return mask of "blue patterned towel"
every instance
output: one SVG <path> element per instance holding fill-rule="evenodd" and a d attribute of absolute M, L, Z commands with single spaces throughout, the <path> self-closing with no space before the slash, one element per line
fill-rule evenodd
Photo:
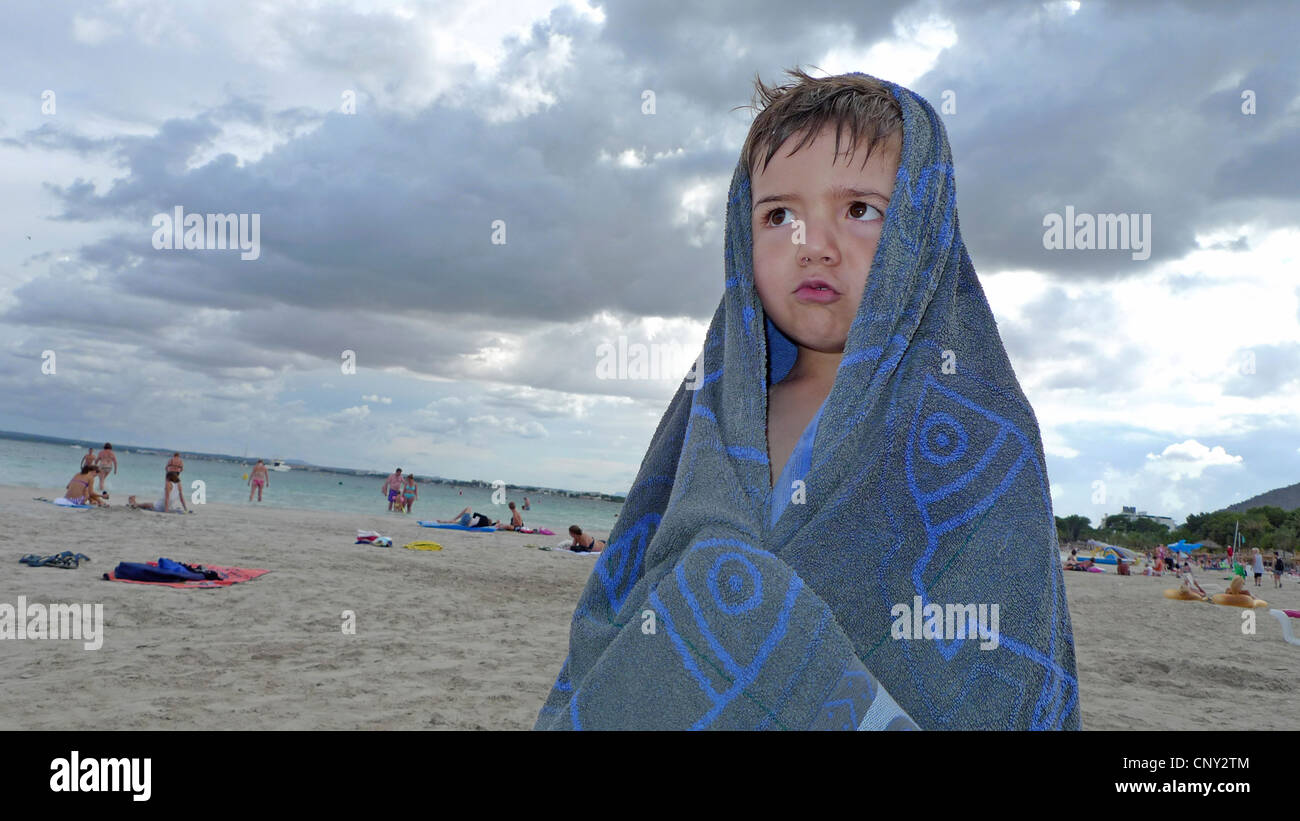
<path fill-rule="evenodd" d="M 885 82 L 903 109 L 902 157 L 869 278 L 832 391 L 822 408 L 805 460 L 803 497 L 774 512 L 792 488 L 770 485 L 766 423 L 768 387 L 788 373 L 796 349 L 766 317 L 753 282 L 750 180 L 742 159 L 732 180 L 727 213 L 725 292 L 706 337 L 699 379 L 679 389 L 658 427 L 618 522 L 573 615 L 568 656 L 536 722 L 539 729 L 885 729 L 1079 729 L 1080 722 L 1073 642 L 1038 424 L 1012 370 L 959 230 L 951 155 L 944 127 L 931 106 L 909 89 Z M 995 617 L 974 641 L 975 612 Z"/>

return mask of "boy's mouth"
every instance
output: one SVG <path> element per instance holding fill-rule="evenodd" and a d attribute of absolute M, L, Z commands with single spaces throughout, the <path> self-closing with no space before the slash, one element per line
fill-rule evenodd
<path fill-rule="evenodd" d="M 802 281 L 794 292 L 796 298 L 802 301 L 824 304 L 836 301 L 843 296 L 822 278 L 811 278 Z"/>

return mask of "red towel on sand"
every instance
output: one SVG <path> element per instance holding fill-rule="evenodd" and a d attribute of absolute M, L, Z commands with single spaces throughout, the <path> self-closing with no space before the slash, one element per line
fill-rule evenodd
<path fill-rule="evenodd" d="M 1300 619 L 1300 610 L 1284 610 L 1282 611 L 1292 618 Z"/>
<path fill-rule="evenodd" d="M 128 583 L 188 589 L 206 589 L 224 587 L 242 582 L 251 581 L 271 571 L 264 569 L 253 569 L 233 567 L 225 567 L 213 565 L 203 565 L 208 569 L 218 572 L 223 577 L 218 580 L 201 580 L 182 582 L 148 582 L 117 578 L 112 570 L 103 577 L 108 580 Z M 157 566 L 157 562 L 148 562 L 147 564 Z"/>

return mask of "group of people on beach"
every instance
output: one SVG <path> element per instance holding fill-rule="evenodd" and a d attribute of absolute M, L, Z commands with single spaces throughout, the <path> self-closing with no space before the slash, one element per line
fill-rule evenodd
<path fill-rule="evenodd" d="M 387 498 L 389 512 L 410 513 L 419 493 L 417 480 L 414 474 L 404 474 L 399 466 L 385 481 L 381 489 Z"/>
<path fill-rule="evenodd" d="M 511 514 L 508 522 L 503 521 L 475 511 L 468 506 L 449 519 L 437 519 L 438 523 L 459 525 L 463 527 L 492 527 L 499 531 L 521 531 L 526 528 L 520 511 L 532 508 L 529 499 L 525 495 L 522 507 L 518 507 L 514 501 L 507 502 Z M 406 473 L 399 467 L 385 479 L 380 491 L 387 497 L 389 511 L 409 514 L 419 494 L 416 476 Z M 607 543 L 583 533 L 579 526 L 573 525 L 568 529 L 572 540 L 564 546 L 575 552 L 601 552 Z"/>
<path fill-rule="evenodd" d="M 84 455 L 78 473 L 67 483 L 63 499 L 74 505 L 108 506 L 109 492 L 105 486 L 105 480 L 110 473 L 116 473 L 119 467 L 111 443 L 106 442 L 98 454 L 92 446 Z M 127 507 L 160 512 L 190 512 L 181 489 L 180 474 L 185 468 L 180 454 L 175 452 L 164 467 L 165 478 L 162 496 L 157 501 L 140 503 L 134 495 L 128 496 Z M 94 490 L 97 478 L 99 491 Z"/>
<path fill-rule="evenodd" d="M 1193 570 L 1194 565 L 1200 570 L 1225 569 L 1220 562 L 1213 562 L 1206 556 L 1197 557 L 1195 563 L 1189 558 L 1180 559 L 1171 551 L 1167 551 L 1164 546 L 1159 546 L 1153 554 L 1149 553 L 1145 555 L 1148 565 L 1143 575 L 1162 576 L 1167 569 L 1181 580 L 1181 589 L 1184 594 L 1194 598 L 1207 599 L 1210 595 L 1196 580 Z M 1243 565 L 1225 568 L 1234 571 L 1226 593 L 1256 598 L 1247 588 Z M 1064 570 L 1087 570 L 1096 565 L 1091 558 L 1079 560 L 1076 549 L 1072 548 L 1069 556 L 1064 563 Z M 1265 560 L 1259 548 L 1253 548 L 1251 562 L 1256 587 L 1260 587 L 1265 570 Z M 1279 551 L 1275 551 L 1270 562 L 1276 588 L 1280 588 L 1286 565 Z M 1120 561 L 1117 568 L 1121 575 L 1128 575 L 1126 563 Z"/>

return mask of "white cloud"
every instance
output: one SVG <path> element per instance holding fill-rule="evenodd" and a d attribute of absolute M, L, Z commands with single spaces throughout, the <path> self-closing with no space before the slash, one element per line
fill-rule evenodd
<path fill-rule="evenodd" d="M 73 38 L 78 42 L 90 45 L 97 45 L 111 38 L 121 34 L 121 28 L 104 20 L 84 17 L 78 15 L 73 18 Z"/>
<path fill-rule="evenodd" d="M 1243 460 L 1242 456 L 1228 454 L 1222 446 L 1208 447 L 1192 439 L 1180 443 L 1168 445 L 1159 455 L 1147 453 L 1145 469 L 1175 481 L 1185 478 L 1198 479 L 1205 470 L 1212 467 L 1229 466 L 1242 466 Z"/>
<path fill-rule="evenodd" d="M 380 404 L 391 405 L 393 401 L 391 397 L 383 397 L 376 394 L 369 395 L 362 395 L 361 399 L 366 402 Z"/>

